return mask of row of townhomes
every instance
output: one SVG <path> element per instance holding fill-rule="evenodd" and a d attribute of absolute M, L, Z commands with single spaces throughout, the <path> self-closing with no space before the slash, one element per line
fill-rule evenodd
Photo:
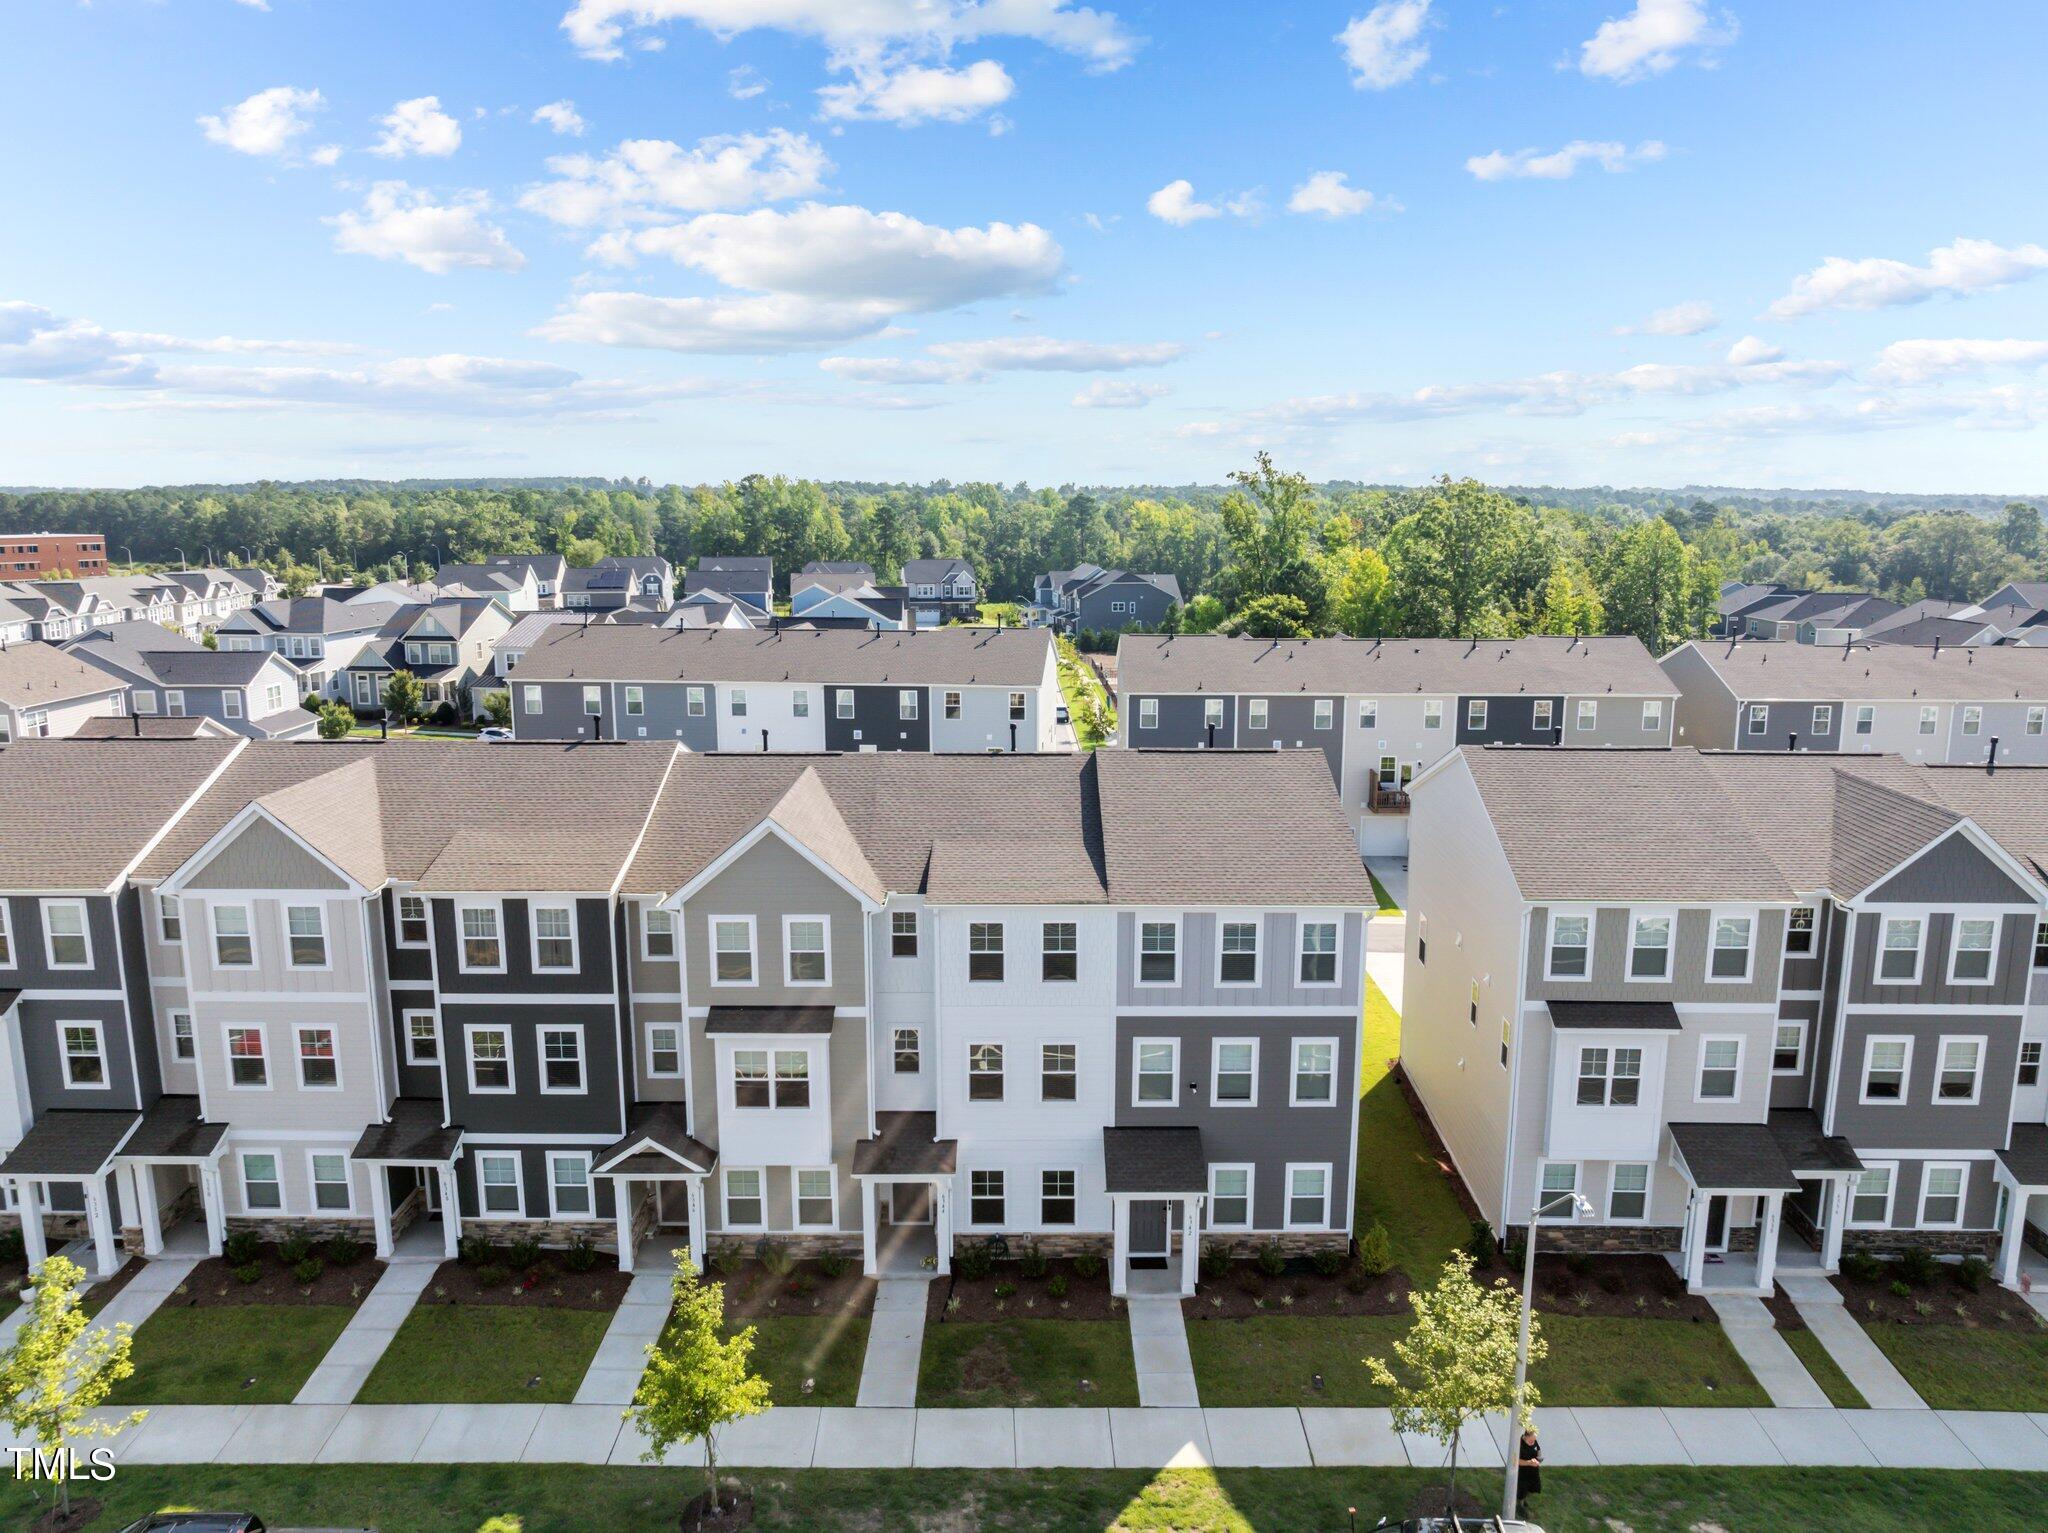
<path fill-rule="evenodd" d="M 1856 643 L 1933 645 L 2048 645 L 2048 581 L 2010 581 L 1977 603 L 1928 598 L 1903 605 L 1861 590 L 1811 591 L 1779 584 L 1731 581 L 1723 583 L 1711 632 L 1722 637 L 1828 646 Z"/>
<path fill-rule="evenodd" d="M 277 579 L 261 568 L 210 568 L 169 570 L 152 574 L 41 580 L 0 581 L 0 641 L 13 642 L 9 635 L 60 643 L 93 631 L 121 625 L 148 624 L 175 629 L 194 639 L 236 612 L 278 592 Z"/>
<path fill-rule="evenodd" d="M 511 675 L 514 732 L 519 739 L 669 740 L 694 751 L 1038 752 L 1058 749 L 1059 692 L 1054 644 L 1045 631 L 956 627 L 904 632 L 833 628 L 745 631 L 593 623 L 549 628 L 524 651 Z"/>
<path fill-rule="evenodd" d="M 1141 573 L 1083 563 L 1073 568 L 1042 573 L 1035 580 L 1032 600 L 1026 612 L 1029 621 L 1071 632 L 1121 632 L 1127 630 L 1158 631 L 1183 600 L 1178 577 L 1169 573 Z"/>
<path fill-rule="evenodd" d="M 1169 1266 L 1191 1290 L 1202 1245 L 1313 1251 L 1346 1243 L 1352 1216 L 1364 934 L 1371 897 L 1320 760 L 1308 753 L 1105 752 L 1086 755 L 707 755 L 660 743 L 474 745 L 440 740 L 315 743 L 148 738 L 18 742 L 0 751 L 0 1184 L 38 1262 L 53 1238 L 89 1237 L 98 1270 L 243 1228 L 354 1232 L 385 1256 L 400 1242 L 453 1252 L 466 1225 L 615 1248 L 624 1266 L 651 1227 L 684 1232 L 695 1256 L 727 1240 L 859 1253 L 870 1272 L 892 1251 L 948 1269 L 956 1242 L 1028 1235 L 1053 1251 L 1108 1251 L 1119 1291 L 1132 1264 Z"/>
<path fill-rule="evenodd" d="M 1671 1254 L 1693 1288 L 1770 1295 L 1776 1272 L 1836 1268 L 1844 1248 L 1982 1255 L 2014 1286 L 2024 1244 L 2048 1249 L 2048 1103 L 2041 1052 L 2048 1037 L 2048 770 L 1916 765 L 1895 756 L 1665 750 L 1586 752 L 1463 746 L 1416 781 L 1405 964 L 1404 1066 L 1485 1218 L 1505 1232 L 1541 1216 L 1545 1243 Z"/>
<path fill-rule="evenodd" d="M 1895 754 L 1915 763 L 1986 763 L 1996 745 L 1998 763 L 2048 764 L 2048 652 L 2029 646 L 1868 645 L 1816 646 L 1697 640 L 1680 646 L 1663 659 L 1663 668 L 1678 691 L 1676 743 L 1707 749 Z"/>
<path fill-rule="evenodd" d="M 1433 639 L 1272 639 L 1125 635 L 1118 648 L 1119 744 L 1137 747 L 1318 748 L 1324 753 L 1363 854 L 1400 855 L 1409 848 L 1409 785 L 1415 776 L 1459 745 L 1492 743 L 1616 747 L 1669 744 L 1678 689 L 1633 637 L 1529 637 L 1510 641 Z"/>

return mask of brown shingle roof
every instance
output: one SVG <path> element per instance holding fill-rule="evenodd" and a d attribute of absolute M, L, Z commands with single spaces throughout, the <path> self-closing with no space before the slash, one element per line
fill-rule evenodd
<path fill-rule="evenodd" d="M 912 632 L 791 628 L 775 630 L 683 629 L 598 623 L 554 629 L 540 637 L 518 664 L 520 681 L 685 681 L 718 684 L 786 681 L 818 684 L 1037 686 L 1045 674 L 1053 640 L 1047 630 L 948 628 Z"/>
<path fill-rule="evenodd" d="M 1738 700 L 1797 700 L 1846 701 L 2048 699 L 2048 649 L 2014 646 L 1926 647 L 1898 644 L 1835 646 L 1697 641 L 1691 645 Z"/>
<path fill-rule="evenodd" d="M 187 740 L 34 740 L 17 742 L 0 751 L 0 887 L 55 889 L 103 889 L 121 875 L 221 763 L 246 742 L 237 739 L 211 738 Z"/>
<path fill-rule="evenodd" d="M 1245 693 L 1275 695 L 1297 692 L 1326 695 L 1609 694 L 1667 697 L 1678 691 L 1640 641 L 1630 636 L 1577 637 L 1533 636 L 1511 640 L 1334 638 L 1287 641 L 1202 635 L 1173 638 L 1126 634 L 1118 645 L 1118 685 L 1125 694 Z"/>
<path fill-rule="evenodd" d="M 0 647 L 0 704 L 20 709 L 42 708 L 93 695 L 120 692 L 123 683 L 108 673 L 50 644 L 25 643 Z"/>

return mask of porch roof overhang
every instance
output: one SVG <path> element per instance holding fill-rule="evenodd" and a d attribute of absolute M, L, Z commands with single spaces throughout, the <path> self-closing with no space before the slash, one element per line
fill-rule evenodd
<path fill-rule="evenodd" d="M 689 1135 L 681 1103 L 640 1103 L 630 1111 L 627 1134 L 593 1158 L 592 1175 L 673 1178 L 707 1175 L 716 1165 L 718 1152 Z"/>
<path fill-rule="evenodd" d="M 43 1113 L 0 1163 L 0 1177 L 70 1180 L 91 1179 L 104 1175 L 139 1123 L 142 1115 L 132 1110 L 55 1110 Z"/>
<path fill-rule="evenodd" d="M 201 1121 L 197 1096 L 168 1095 L 157 1098 L 144 1112 L 140 1122 L 120 1152 L 120 1159 L 132 1160 L 199 1162 L 217 1159 L 225 1152 L 226 1124 Z"/>
<path fill-rule="evenodd" d="M 1997 1165 L 2002 1176 L 2017 1188 L 2031 1193 L 2048 1191 L 2048 1124 L 2016 1123 L 2011 1128 L 2011 1144 L 1997 1151 Z"/>
<path fill-rule="evenodd" d="M 1113 1195 L 1187 1195 L 1207 1192 L 1207 1166 L 1200 1129 L 1190 1126 L 1134 1127 L 1104 1127 L 1103 1132 L 1106 1191 Z"/>
<path fill-rule="evenodd" d="M 1674 1165 L 1697 1189 L 1719 1193 L 1776 1193 L 1800 1190 L 1789 1159 L 1768 1125 L 1761 1123 L 1691 1123 L 1670 1124 Z"/>
<path fill-rule="evenodd" d="M 1681 1021 L 1674 1005 L 1670 1001 L 1656 1000 L 1605 1002 L 1553 1000 L 1546 1002 L 1554 1028 L 1565 1030 L 1680 1031 Z"/>
<path fill-rule="evenodd" d="M 401 1097 L 393 1101 L 389 1119 L 366 1128 L 352 1152 L 352 1159 L 372 1163 L 450 1165 L 461 1153 L 463 1134 L 462 1126 L 442 1124 L 440 1102 L 430 1099 Z"/>
<path fill-rule="evenodd" d="M 1865 1168 L 1848 1140 L 1844 1136 L 1824 1134 L 1818 1115 L 1809 1109 L 1773 1110 L 1769 1115 L 1768 1128 L 1783 1151 L 1795 1176 L 1824 1177 L 1860 1172 Z"/>
<path fill-rule="evenodd" d="M 892 1178 L 916 1178 L 953 1175 L 957 1169 L 958 1149 L 957 1140 L 936 1138 L 936 1112 L 877 1112 L 875 1136 L 854 1142 L 851 1168 L 855 1177 Z"/>
<path fill-rule="evenodd" d="M 708 1010 L 704 1032 L 709 1036 L 734 1035 L 824 1035 L 832 1033 L 836 1011 L 830 1006 L 712 1006 Z"/>

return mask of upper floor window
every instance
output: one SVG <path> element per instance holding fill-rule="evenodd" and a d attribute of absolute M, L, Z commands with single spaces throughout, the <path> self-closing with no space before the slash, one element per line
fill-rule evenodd
<path fill-rule="evenodd" d="M 189 1010 L 174 1010 L 170 1014 L 174 1059 L 179 1062 L 192 1062 L 196 1060 L 196 1040 L 192 1016 Z"/>
<path fill-rule="evenodd" d="M 686 716 L 691 717 L 704 717 L 706 713 L 706 689 L 701 686 L 691 686 L 686 689 Z"/>
<path fill-rule="evenodd" d="M 424 897 L 414 894 L 400 894 L 397 900 L 397 942 L 402 947 L 424 947 L 429 939 L 428 912 Z"/>
<path fill-rule="evenodd" d="M 2027 736 L 2041 736 L 2044 732 L 2044 725 L 2048 725 L 2048 709 L 2038 705 L 2028 707 L 2024 728 Z"/>
<path fill-rule="evenodd" d="M 1335 1098 L 1334 1062 L 1336 1045 L 1332 1039 L 1295 1040 L 1293 1047 L 1290 1106 L 1333 1105 Z"/>
<path fill-rule="evenodd" d="M 541 1064 L 541 1090 L 545 1093 L 580 1093 L 584 1091 L 583 1028 L 572 1025 L 556 1025 L 539 1028 Z"/>
<path fill-rule="evenodd" d="M 1247 985 L 1257 983 L 1259 962 L 1259 923 L 1254 920 L 1221 922 L 1219 930 L 1219 983 L 1226 985 Z"/>
<path fill-rule="evenodd" d="M 301 1026 L 296 1029 L 300 1080 L 301 1086 L 308 1089 L 339 1089 L 340 1084 L 335 1031 L 331 1026 Z"/>
<path fill-rule="evenodd" d="M 1139 699 L 1138 716 L 1139 728 L 1148 730 L 1157 728 L 1159 714 L 1157 698 L 1148 698 Z"/>
<path fill-rule="evenodd" d="M 66 1087 L 74 1089 L 103 1089 L 109 1086 L 102 1026 L 97 1020 L 59 1023 Z"/>
<path fill-rule="evenodd" d="M 1579 1105 L 1602 1106 L 1636 1106 L 1640 1100 L 1642 1050 L 1638 1047 L 1583 1047 L 1580 1051 L 1576 1100 Z"/>
<path fill-rule="evenodd" d="M 267 1088 L 268 1083 L 265 1038 L 261 1025 L 230 1026 L 225 1030 L 229 1069 L 229 1083 L 231 1087 L 251 1089 Z"/>
<path fill-rule="evenodd" d="M 1578 731 L 1592 731 L 1596 729 L 1598 720 L 1598 704 L 1596 700 L 1588 699 L 1580 699 L 1576 705 L 1575 726 Z"/>
<path fill-rule="evenodd" d="M 1956 919 L 1949 978 L 1954 984 L 1989 984 L 1993 977 L 1999 922 L 1994 918 L 1969 917 Z"/>
<path fill-rule="evenodd" d="M 711 924 L 714 955 L 714 985 L 743 985 L 755 983 L 755 928 L 752 918 L 713 918 Z"/>
<path fill-rule="evenodd" d="M 835 692 L 835 715 L 840 720 L 851 720 L 855 718 L 856 706 L 856 695 L 851 689 L 841 689 Z"/>
<path fill-rule="evenodd" d="M 1769 708 L 1762 704 L 1754 704 L 1749 707 L 1747 729 L 1751 736 L 1763 736 L 1767 732 L 1769 720 Z"/>
<path fill-rule="evenodd" d="M 1377 699 L 1361 699 L 1358 708 L 1358 721 L 1359 727 L 1368 729 L 1377 727 Z"/>
<path fill-rule="evenodd" d="M 1476 731 L 1485 730 L 1488 714 L 1488 702 L 1484 699 L 1471 699 L 1467 701 L 1466 716 L 1466 726 L 1468 730 Z"/>
<path fill-rule="evenodd" d="M 254 961 L 249 908 L 241 905 L 214 905 L 211 910 L 211 921 L 214 941 L 214 960 L 217 968 L 252 968 Z"/>
<path fill-rule="evenodd" d="M 1014 722 L 1023 721 L 1026 717 L 1026 693 L 1019 691 L 1013 691 L 1008 694 L 1008 720 Z"/>
<path fill-rule="evenodd" d="M 1258 1045 L 1255 1039 L 1216 1039 L 1212 1046 L 1212 1104 L 1218 1106 L 1250 1106 L 1256 1104 Z"/>
<path fill-rule="evenodd" d="M 1204 701 L 1204 719 L 1205 729 L 1220 729 L 1224 722 L 1224 704 L 1222 698 L 1209 698 Z"/>
<path fill-rule="evenodd" d="M 942 693 L 942 717 L 948 721 L 958 721 L 963 717 L 963 702 L 962 693 L 957 690 L 948 690 Z"/>
<path fill-rule="evenodd" d="M 1913 1041 L 1909 1038 L 1871 1037 L 1866 1042 L 1861 1100 L 1864 1104 L 1904 1102 Z"/>
<path fill-rule="evenodd" d="M 1582 979 L 1588 976 L 1591 945 L 1592 918 L 1589 914 L 1555 912 L 1551 913 L 1546 978 Z"/>
<path fill-rule="evenodd" d="M 1069 982 L 1077 979 L 1078 963 L 1078 925 L 1074 922 L 1044 922 L 1042 926 L 1042 982 Z"/>
<path fill-rule="evenodd" d="M 1965 705 L 1962 710 L 1962 733 L 1966 736 L 1975 736 L 1981 732 L 1983 707 L 1976 705 Z"/>
<path fill-rule="evenodd" d="M 1980 1098 L 1984 1046 L 1981 1038 L 1950 1038 L 1941 1039 L 1939 1069 L 1936 1086 L 1937 1103 L 1976 1104 Z"/>
<path fill-rule="evenodd" d="M 1316 730 L 1325 731 L 1334 727 L 1334 700 L 1325 698 L 1315 700 L 1313 707 L 1313 726 Z"/>
<path fill-rule="evenodd" d="M 93 958 L 85 902 L 78 900 L 45 900 L 41 905 L 47 964 L 53 969 L 86 969 L 92 966 Z"/>
<path fill-rule="evenodd" d="M 406 1014 L 407 1040 L 407 1063 L 431 1065 L 439 1062 L 439 1040 L 437 1020 L 433 1012 L 411 1012 Z"/>
<path fill-rule="evenodd" d="M 1740 1038 L 1704 1038 L 1701 1043 L 1697 1096 L 1701 1101 L 1716 1100 L 1733 1102 L 1739 1099 L 1739 1080 L 1743 1044 Z"/>
<path fill-rule="evenodd" d="M 1921 966 L 1923 921 L 1916 917 L 1886 917 L 1883 922 L 1882 945 L 1879 957 L 1878 980 L 1887 983 L 1913 983 L 1919 979 Z"/>
<path fill-rule="evenodd" d="M 1714 918 L 1712 944 L 1709 959 L 1709 978 L 1717 980 L 1745 980 L 1750 977 L 1754 920 L 1749 915 L 1718 915 Z"/>
<path fill-rule="evenodd" d="M 532 963 L 536 971 L 574 970 L 577 962 L 577 942 L 574 907 L 559 905 L 536 905 L 531 908 L 532 938 Z"/>
<path fill-rule="evenodd" d="M 735 687 L 728 692 L 729 710 L 732 718 L 748 717 L 748 698 L 744 689 Z"/>
<path fill-rule="evenodd" d="M 4 898 L 0 898 L 0 968 L 11 968 L 15 965 L 8 905 Z"/>
<path fill-rule="evenodd" d="M 176 896 L 158 894 L 156 898 L 161 940 L 168 944 L 182 943 L 182 926 L 181 907 Z M 0 907 L 0 965 L 7 964 L 8 958 L 5 941 L 5 909 Z"/>
<path fill-rule="evenodd" d="M 1133 1053 L 1133 1096 L 1135 1105 L 1173 1105 L 1176 1099 L 1175 1083 L 1178 1073 L 1178 1041 L 1173 1039 L 1155 1040 L 1134 1040 Z"/>
<path fill-rule="evenodd" d="M 602 687 L 595 685 L 586 685 L 581 688 L 582 710 L 586 716 L 597 716 L 602 714 Z"/>
<path fill-rule="evenodd" d="M 1535 699 L 1532 706 L 1532 730 L 1547 733 L 1552 732 L 1554 720 L 1554 704 L 1550 698 Z"/>
<path fill-rule="evenodd" d="M 914 958 L 919 954 L 919 916 L 916 910 L 898 910 L 891 913 L 891 957 Z"/>
<path fill-rule="evenodd" d="M 1874 705 L 1863 704 L 1856 707 L 1854 715 L 1854 733 L 1860 736 L 1868 736 L 1874 732 Z"/>
<path fill-rule="evenodd" d="M 916 1075 L 921 1073 L 921 1029 L 914 1027 L 900 1027 L 892 1030 L 892 1056 L 894 1073 L 900 1075 Z"/>
<path fill-rule="evenodd" d="M 1300 940 L 1298 982 L 1303 986 L 1332 985 L 1337 982 L 1337 923 L 1333 921 L 1303 921 L 1300 926 Z"/>
<path fill-rule="evenodd" d="M 970 982 L 1001 982 L 1004 977 L 1004 925 L 999 922 L 970 922 L 968 930 L 968 978 Z"/>
<path fill-rule="evenodd" d="M 1669 978 L 1672 918 L 1668 915 L 1637 915 L 1632 923 L 1629 976 L 1638 979 L 1662 979 Z"/>
<path fill-rule="evenodd" d="M 786 916 L 783 920 L 785 952 L 785 983 L 792 986 L 821 986 L 829 983 L 828 918 L 821 916 Z"/>
<path fill-rule="evenodd" d="M 2037 922 L 2033 948 L 2032 967 L 2036 969 L 2048 969 L 2048 918 Z"/>
<path fill-rule="evenodd" d="M 1441 728 L 1443 713 L 1443 703 L 1441 699 L 1427 699 L 1423 706 L 1423 725 L 1426 730 L 1436 730 Z"/>
<path fill-rule="evenodd" d="M 461 941 L 459 968 L 465 972 L 501 972 L 505 966 L 500 931 L 499 909 L 493 905 L 466 905 L 460 907 Z"/>
<path fill-rule="evenodd" d="M 733 1053 L 734 1103 L 737 1108 L 808 1108 L 811 1104 L 809 1052 L 805 1050 L 764 1050 L 742 1049 Z"/>
<path fill-rule="evenodd" d="M 1005 1046 L 999 1043 L 970 1044 L 968 1051 L 968 1099 L 974 1101 L 1001 1101 L 1004 1094 L 1004 1064 Z"/>
<path fill-rule="evenodd" d="M 645 908 L 642 913 L 643 953 L 646 958 L 658 960 L 672 959 L 675 955 L 675 914 L 668 910 L 650 906 Z"/>
<path fill-rule="evenodd" d="M 1253 730 L 1262 731 L 1268 727 L 1268 701 L 1263 698 L 1254 698 L 1249 700 L 1247 707 L 1247 719 L 1248 727 Z"/>
<path fill-rule="evenodd" d="M 791 698 L 792 718 L 808 718 L 810 714 L 810 702 L 808 689 L 798 688 L 792 692 Z"/>
<path fill-rule="evenodd" d="M 323 907 L 317 905 L 287 906 L 286 915 L 288 946 L 288 961 L 291 967 L 321 969 L 328 965 L 328 950 Z"/>
<path fill-rule="evenodd" d="M 626 715 L 636 717 L 644 715 L 644 687 L 638 684 L 627 684 L 623 690 L 623 706 Z"/>
<path fill-rule="evenodd" d="M 1041 1045 L 1041 1101 L 1073 1101 L 1077 1099 L 1077 1045 L 1069 1043 Z"/>
<path fill-rule="evenodd" d="M 1645 732 L 1657 732 L 1662 730 L 1664 702 L 1660 699 L 1652 699 L 1644 701 L 1642 713 L 1642 727 Z"/>
<path fill-rule="evenodd" d="M 2041 1041 L 2028 1041 L 2020 1044 L 2016 1084 L 2021 1087 L 2031 1087 L 2040 1084 L 2042 1072 L 2043 1045 Z"/>
<path fill-rule="evenodd" d="M 1772 1066 L 1773 1075 L 1798 1075 L 1802 1070 L 1806 1023 L 1797 1019 L 1780 1021 L 1775 1025 Z"/>
<path fill-rule="evenodd" d="M 1934 705 L 1926 705 L 1919 708 L 1918 721 L 1918 733 L 1923 736 L 1930 736 L 1935 734 L 1938 721 L 1938 707 Z"/>
<path fill-rule="evenodd" d="M 472 1025 L 467 1030 L 471 1091 L 508 1093 L 515 1088 L 508 1030 L 504 1027 Z"/>
<path fill-rule="evenodd" d="M 1812 711 L 1811 727 L 1814 735 L 1824 736 L 1831 732 L 1833 725 L 1833 713 L 1831 705 L 1816 705 Z"/>
<path fill-rule="evenodd" d="M 1792 908 L 1788 915 L 1785 949 L 1788 956 L 1810 955 L 1813 951 L 1816 926 L 1816 908 L 1809 905 Z"/>
<path fill-rule="evenodd" d="M 1139 956 L 1138 983 L 1150 985 L 1171 985 L 1178 981 L 1178 923 L 1174 921 L 1141 921 L 1139 928 Z"/>

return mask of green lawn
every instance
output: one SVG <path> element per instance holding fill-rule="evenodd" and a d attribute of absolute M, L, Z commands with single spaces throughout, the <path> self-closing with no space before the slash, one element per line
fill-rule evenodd
<path fill-rule="evenodd" d="M 1199 1398 L 1204 1406 L 1384 1406 L 1391 1403 L 1390 1393 L 1374 1385 L 1362 1361 L 1373 1354 L 1392 1360 L 1391 1343 L 1408 1332 L 1408 1316 L 1290 1318 L 1258 1316 L 1243 1319 L 1191 1321 L 1187 1327 Z M 1317 1392 L 1312 1379 L 1320 1372 L 1325 1387 Z"/>
<path fill-rule="evenodd" d="M 612 1319 L 611 1311 L 472 1305 L 427 1305 L 414 1308 L 356 1397 L 359 1403 L 434 1403 L 571 1402 Z"/>
<path fill-rule="evenodd" d="M 1022 620 L 1020 604 L 1016 602 L 983 602 L 978 604 L 978 622 L 985 625 L 999 625 L 1009 627 L 1021 626 Z"/>
<path fill-rule="evenodd" d="M 1400 1017 L 1383 993 L 1368 980 L 1361 1063 L 1356 1232 L 1362 1233 L 1376 1219 L 1388 1227 L 1395 1262 L 1418 1284 L 1432 1283 L 1451 1252 L 1462 1247 L 1470 1236 L 1470 1224 L 1453 1193 L 1450 1182 L 1428 1150 L 1424 1137 L 1389 1069 L 1400 1048 Z"/>
<path fill-rule="evenodd" d="M 1077 744 L 1082 750 L 1093 750 L 1113 743 L 1116 728 L 1116 716 L 1099 678 L 1068 639 L 1057 640 L 1057 672 L 1063 700 L 1076 733 Z"/>
<path fill-rule="evenodd" d="M 856 1402 L 870 1324 L 866 1318 L 840 1316 L 778 1316 L 752 1321 L 757 1333 L 752 1360 L 753 1370 L 771 1384 L 771 1400 L 782 1405 L 850 1406 Z M 801 1386 L 807 1377 L 814 1381 L 813 1393 L 805 1397 Z"/>
<path fill-rule="evenodd" d="M 1378 878 L 1368 867 L 1367 872 L 1376 900 L 1379 915 L 1400 915 L 1404 912 Z"/>
<path fill-rule="evenodd" d="M 356 1311 L 350 1305 L 244 1305 L 161 1308 L 134 1332 L 132 1356 L 136 1372 L 115 1388 L 110 1404 L 270 1404 L 291 1402 Z"/>
<path fill-rule="evenodd" d="M 1845 1409 L 1866 1409 L 1868 1403 L 1812 1331 L 1802 1330 L 1778 1332 L 1834 1406 Z"/>
<path fill-rule="evenodd" d="M 1129 1327 L 1125 1321 L 1082 1321 L 1019 1319 L 993 1322 L 949 1322 L 927 1326 L 924 1337 L 917 1398 L 919 1406 L 1136 1406 L 1139 1402 Z M 1083 1378 L 1094 1384 L 1091 1392 L 1080 1389 Z"/>
<path fill-rule="evenodd" d="M 1929 1406 L 1939 1409 L 2020 1411 L 2048 1411 L 2048 1328 L 2030 1334 L 1946 1325 L 1911 1326 L 1867 1324 L 1865 1330 Z"/>
<path fill-rule="evenodd" d="M 1545 1314 L 1540 1317 L 1542 1333 L 1549 1343 L 1549 1357 L 1532 1372 L 1547 1402 L 1560 1405 L 1615 1406 L 1767 1406 L 1771 1403 L 1718 1324 L 1639 1317 L 1613 1318 Z"/>
<path fill-rule="evenodd" d="M 1433 1477 L 1407 1469 L 1245 1471 L 793 1471 L 749 1469 L 743 1478 L 756 1497 L 755 1526 L 773 1533 L 943 1533 L 972 1528 L 978 1533 L 1339 1533 L 1401 1515 Z M 79 1487 L 105 1504 L 91 1533 L 109 1533 L 159 1508 L 255 1509 L 270 1523 L 403 1529 L 410 1533 L 472 1533 L 491 1515 L 516 1514 L 527 1533 L 667 1527 L 703 1482 L 697 1470 L 534 1465 L 220 1466 L 166 1467 L 135 1465 L 107 1484 Z M 1796 1530 L 1800 1533 L 1925 1533 L 1956 1528 L 2024 1528 L 2037 1523 L 2048 1477 L 2007 1473 L 1741 1467 L 1720 1469 L 1550 1469 L 1534 1511 L 1551 1533 L 1688 1533 Z M 10 1478 L 0 1484 L 0 1524 L 19 1528 L 36 1506 L 30 1488 Z M 1469 1483 L 1484 1495 L 1498 1482 L 1479 1471 Z"/>

